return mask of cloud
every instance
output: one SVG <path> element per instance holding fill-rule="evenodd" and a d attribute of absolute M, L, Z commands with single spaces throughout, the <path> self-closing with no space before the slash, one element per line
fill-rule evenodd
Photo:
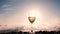
<path fill-rule="evenodd" d="M 13 10 L 13 8 L 10 4 L 6 4 L 2 6 L 2 7 L 4 11 L 8 11 Z"/>
<path fill-rule="evenodd" d="M 12 5 L 6 4 L 1 7 L 3 8 L 10 7 Z"/>

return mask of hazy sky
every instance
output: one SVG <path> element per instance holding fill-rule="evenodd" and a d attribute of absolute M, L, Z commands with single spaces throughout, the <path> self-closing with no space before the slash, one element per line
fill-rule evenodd
<path fill-rule="evenodd" d="M 38 30 L 43 30 L 41 31 L 46 30 L 51 31 L 52 30 L 56 30 L 60 29 L 60 0 L 0 0 L 0 24 L 3 25 L 7 24 L 7 29 L 8 28 L 11 28 L 16 26 L 19 27 L 23 27 L 25 31 L 26 30 L 30 30 L 31 29 L 31 25 L 29 21 L 28 22 L 28 18 L 30 11 L 32 14 L 32 12 L 36 14 L 37 14 L 38 18 L 36 18 L 36 20 L 33 25 L 33 29 L 36 30 L 37 29 Z M 1 28 L 0 26 L 0 30 L 4 28 L 6 28 L 6 27 L 2 26 Z M 34 12 L 32 11 L 33 9 L 34 11 Z M 35 12 L 35 11 L 36 11 L 37 12 Z M 38 13 L 39 13 L 39 14 L 38 15 Z M 38 29 L 38 28 L 39 28 L 40 29 Z M 22 30 L 23 30 L 23 29 L 22 28 Z"/>

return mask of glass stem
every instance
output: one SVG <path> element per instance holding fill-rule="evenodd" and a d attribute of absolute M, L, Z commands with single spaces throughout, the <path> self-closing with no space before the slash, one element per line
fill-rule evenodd
<path fill-rule="evenodd" d="M 31 26 L 31 33 L 33 33 L 32 23 Z"/>

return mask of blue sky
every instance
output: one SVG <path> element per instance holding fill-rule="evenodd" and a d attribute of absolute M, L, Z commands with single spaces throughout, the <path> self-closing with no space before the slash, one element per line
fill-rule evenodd
<path fill-rule="evenodd" d="M 14 25 L 18 25 L 19 24 L 21 26 L 21 23 L 27 22 L 27 18 L 26 17 L 28 16 L 26 14 L 28 14 L 29 11 L 27 11 L 29 8 L 33 8 L 34 6 L 37 6 L 39 8 L 39 10 L 41 10 L 41 11 L 39 11 L 40 14 L 42 12 L 43 15 L 44 15 L 44 19 L 43 19 L 45 23 L 44 24 L 46 23 L 48 25 L 48 23 L 50 23 L 51 22 L 50 26 L 52 24 L 54 27 L 56 25 L 60 24 L 59 18 L 60 19 L 60 0 L 0 0 L 0 24 L 8 24 L 8 25 L 11 25 L 14 24 Z M 43 25 L 42 19 L 41 21 Z M 55 25 L 53 25 L 53 23 L 55 23 Z M 56 27 L 59 27 L 60 25 Z M 54 20 L 56 20 L 56 22 Z M 45 19 L 46 16 L 46 19 Z M 29 23 L 26 23 L 29 24 Z M 26 19 L 24 20 L 24 19 Z M 22 22 L 20 23 L 20 22 Z M 49 22 L 47 23 L 47 22 Z M 9 23 L 11 23 L 9 24 Z M 41 25 L 40 23 L 39 23 Z M 28 26 L 30 26 L 28 25 Z M 42 7 L 42 8 L 41 8 Z M 26 9 L 26 10 L 25 9 Z M 26 13 L 27 12 L 27 13 Z M 49 16 L 49 17 L 48 16 Z M 48 18 L 47 17 L 48 17 Z M 25 21 L 26 20 L 26 21 Z M 46 20 L 46 21 L 45 21 Z M 47 20 L 48 20 L 48 21 Z M 38 21 L 39 22 L 39 21 Z M 17 23 L 16 23 L 17 22 Z"/>
<path fill-rule="evenodd" d="M 53 10 L 53 12 L 52 13 L 57 16 L 59 16 L 60 14 L 60 9 L 59 11 L 60 5 L 60 1 L 58 0 L 47 0 L 49 1 L 45 0 L 47 1 L 35 0 L 31 1 L 33 0 L 25 0 L 27 1 L 23 0 L 0 0 L 0 14 L 2 14 L 6 15 L 7 14 L 9 16 L 11 14 L 13 14 L 17 11 L 14 11 L 18 9 L 18 7 L 22 7 L 21 8 L 23 7 L 22 4 L 31 3 L 32 2 L 39 3 L 43 3 L 47 4 L 46 6 L 50 11 L 50 9 Z M 53 4 L 53 7 L 52 5 L 50 6 L 49 7 L 49 3 Z M 8 13 L 6 13 L 7 11 Z M 50 7 L 51 7 L 52 8 L 50 8 Z M 10 9 L 7 9 L 8 8 Z M 12 8 L 12 9 L 11 10 L 11 8 Z"/>

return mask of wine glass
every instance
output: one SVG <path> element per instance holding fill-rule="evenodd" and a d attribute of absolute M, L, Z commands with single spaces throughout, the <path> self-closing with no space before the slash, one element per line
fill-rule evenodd
<path fill-rule="evenodd" d="M 33 17 L 31 16 L 27 18 L 29 19 L 27 20 L 29 20 L 31 24 L 33 24 L 36 18 L 37 17 Z M 31 28 L 31 33 L 33 33 L 33 31 Z M 30 27 L 32 28 L 32 26 Z"/>

